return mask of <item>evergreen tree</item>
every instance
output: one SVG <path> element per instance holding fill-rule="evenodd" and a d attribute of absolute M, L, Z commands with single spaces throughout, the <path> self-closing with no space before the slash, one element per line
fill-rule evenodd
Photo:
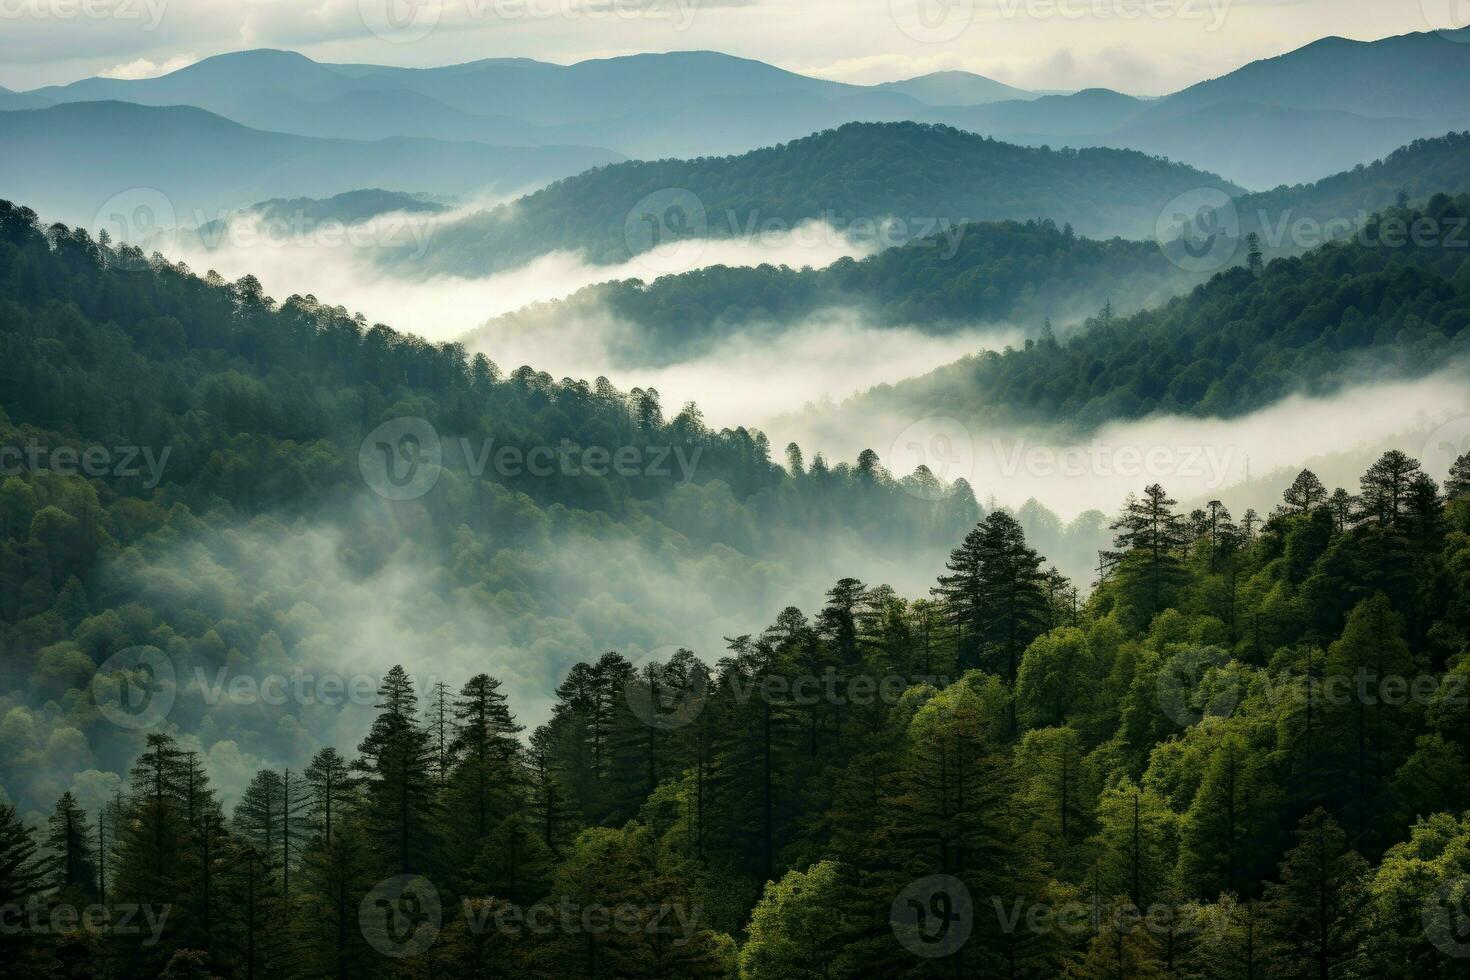
<path fill-rule="evenodd" d="M 37 856 L 37 845 L 34 839 L 34 831 L 20 820 L 13 805 L 0 802 L 0 904 L 11 906 L 21 905 L 30 897 L 46 887 L 44 866 Z"/>
<path fill-rule="evenodd" d="M 382 846 L 381 855 L 385 869 L 395 874 L 422 873 L 433 868 L 435 803 L 433 791 L 432 746 L 429 734 L 418 724 L 417 699 L 411 679 L 400 665 L 392 667 L 378 688 L 377 716 L 369 732 L 358 748 L 360 755 L 353 768 L 362 775 L 364 787 L 364 816 Z"/>
<path fill-rule="evenodd" d="M 51 853 L 50 883 L 59 896 L 64 896 L 77 905 L 95 898 L 96 872 L 92 855 L 91 831 L 86 815 L 69 791 L 59 798 L 49 821 L 49 831 L 43 843 Z"/>
<path fill-rule="evenodd" d="M 1185 577 L 1182 556 L 1187 540 L 1183 519 L 1171 509 L 1178 503 L 1169 497 L 1159 484 L 1146 487 L 1143 499 L 1130 497 L 1120 518 L 1110 526 L 1118 533 L 1114 550 L 1103 554 L 1104 567 L 1117 569 L 1124 589 L 1131 594 L 1137 595 L 1144 613 L 1150 618 L 1166 606 Z"/>
<path fill-rule="evenodd" d="M 1284 502 L 1280 509 L 1284 513 L 1295 515 L 1305 514 L 1326 503 L 1328 499 L 1326 488 L 1312 471 L 1303 469 L 1284 493 Z"/>
<path fill-rule="evenodd" d="M 1458 456 L 1451 467 L 1445 487 L 1445 496 L 1447 500 L 1458 500 L 1470 495 L 1470 452 L 1466 452 Z"/>
<path fill-rule="evenodd" d="M 1368 929 L 1367 863 L 1348 846 L 1346 835 L 1324 810 L 1319 809 L 1303 818 L 1298 830 L 1298 844 L 1287 853 L 1280 866 L 1280 881 L 1266 885 L 1266 918 L 1273 957 L 1282 975 L 1326 978 L 1359 975 L 1364 965 L 1364 942 Z"/>

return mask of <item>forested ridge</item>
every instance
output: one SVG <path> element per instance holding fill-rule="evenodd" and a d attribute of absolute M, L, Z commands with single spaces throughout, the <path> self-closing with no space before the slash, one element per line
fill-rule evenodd
<path fill-rule="evenodd" d="M 1131 312 L 1186 290 L 1208 277 L 1179 269 L 1153 242 L 1087 239 L 1048 220 L 962 224 L 943 235 L 888 249 L 863 259 L 842 258 L 822 269 L 764 265 L 753 267 L 715 266 L 651 280 L 624 280 L 585 287 L 563 300 L 533 305 L 497 318 L 466 340 L 471 344 L 505 330 L 545 330 L 578 318 L 609 317 L 633 329 L 612 352 L 639 364 L 673 362 L 708 350 L 723 339 L 781 332 L 825 311 L 844 311 L 889 326 L 910 326 L 938 334 L 988 323 L 1077 323 L 1094 312 L 1098 295 L 1116 295 L 1118 313 Z"/>
<path fill-rule="evenodd" d="M 1186 295 L 1129 316 L 1119 316 L 1105 296 L 1100 311 L 1064 341 L 1044 334 L 1020 349 L 980 353 L 926 375 L 857 396 L 851 407 L 887 407 L 922 413 L 940 408 L 964 419 L 1063 422 L 1086 430 L 1111 419 L 1139 418 L 1155 412 L 1229 417 L 1257 409 L 1295 392 L 1328 393 L 1371 368 L 1376 377 L 1422 375 L 1464 357 L 1470 331 L 1470 196 L 1439 195 L 1421 207 L 1395 206 L 1371 216 L 1360 239 L 1324 244 L 1300 256 L 1252 260 L 1219 273 Z"/>
<path fill-rule="evenodd" d="M 630 279 L 588 286 L 563 300 L 536 304 L 495 319 L 482 331 L 554 329 L 559 323 L 597 317 L 613 319 L 633 330 L 611 352 L 634 363 L 660 363 L 701 352 L 727 337 L 785 330 L 824 312 L 845 311 L 887 326 L 903 326 L 939 333 L 991 323 L 1019 324 L 1035 335 L 1048 320 L 1059 333 L 1081 323 L 1107 302 L 1113 315 L 1128 315 L 1185 293 L 1224 267 L 1249 267 L 1253 244 L 1264 261 L 1306 253 L 1335 238 L 1372 237 L 1376 215 L 1417 217 L 1438 193 L 1465 194 L 1465 159 L 1470 150 L 1470 133 L 1453 133 L 1404 146 L 1382 160 L 1310 184 L 1239 196 L 1212 219 L 1196 218 L 1190 237 L 1229 233 L 1202 264 L 1171 242 L 1162 251 L 1149 234 L 1100 240 L 1078 234 L 1071 224 L 1046 219 L 964 222 L 862 259 L 843 258 L 824 268 L 710 266 L 650 280 Z"/>
<path fill-rule="evenodd" d="M 580 252 L 594 264 L 622 262 L 670 237 L 732 238 L 792 229 L 807 220 L 830 220 L 840 234 L 854 231 L 854 222 L 865 222 L 869 240 L 883 219 L 896 219 L 909 236 L 930 235 L 938 222 L 1047 219 L 1072 222 L 1081 234 L 1148 236 L 1162 207 L 1176 195 L 1206 186 L 1233 192 L 1230 182 L 1177 163 L 1126 150 L 1033 148 L 1008 144 L 943 125 L 905 123 L 854 123 L 737 156 L 628 162 L 595 168 L 488 211 L 475 214 L 438 229 L 420 266 L 425 274 L 477 275 L 520 264 L 553 250 Z M 664 238 L 651 239 L 634 209 L 641 202 L 654 211 Z M 670 205 L 678 205 L 677 220 L 663 216 Z"/>
<path fill-rule="evenodd" d="M 1441 487 L 1401 452 L 1377 460 L 1353 495 L 1303 472 L 1272 516 L 1233 518 L 1223 502 L 1184 516 L 1158 485 L 1125 504 L 1101 584 L 1085 604 L 1048 574 L 1009 514 L 990 514 L 954 550 L 929 599 L 912 601 L 850 578 L 837 582 L 814 618 L 789 607 L 765 630 L 729 638 L 727 654 L 711 669 L 686 650 L 636 666 L 614 651 L 573 668 L 561 683 L 552 719 L 526 737 L 493 676 L 419 690 L 402 666 L 382 677 L 373 727 L 353 752 L 322 746 L 302 771 L 260 771 L 230 814 L 219 803 L 197 755 L 163 732 L 149 732 L 126 792 L 93 816 L 63 794 L 42 839 L 0 807 L 4 898 L 43 924 L 57 906 L 148 910 L 125 927 L 18 929 L 3 940 L 8 976 L 53 976 L 78 966 L 92 976 L 932 976 L 1460 976 L 1466 947 L 1457 923 L 1470 875 L 1466 571 L 1470 566 L 1470 453 Z"/>
<path fill-rule="evenodd" d="M 1450 132 L 1441 137 L 1416 140 L 1377 161 L 1305 185 L 1283 186 L 1267 191 L 1242 195 L 1233 200 L 1242 222 L 1243 233 L 1268 231 L 1266 227 L 1285 216 L 1291 221 L 1305 216 L 1321 221 L 1337 218 L 1362 218 L 1392 206 L 1401 193 L 1418 202 L 1438 193 L 1457 195 L 1470 191 L 1466 181 L 1467 164 L 1470 160 L 1470 132 Z"/>
<path fill-rule="evenodd" d="M 33 465 L 0 480 L 5 703 L 0 728 L 0 784 L 55 803 L 44 826 L 27 825 L 16 802 L 0 805 L 0 966 L 17 977 L 698 976 L 1459 976 L 1465 961 L 1460 919 L 1470 867 L 1470 607 L 1470 457 L 1437 475 L 1397 451 L 1381 457 L 1355 487 L 1330 490 L 1304 471 L 1273 514 L 1231 513 L 1228 499 L 1187 514 L 1156 484 L 1121 506 L 1095 588 L 1057 575 L 1011 513 L 980 510 L 969 485 L 886 473 L 875 453 L 835 466 L 791 448 L 780 467 L 759 432 L 708 429 L 692 405 L 666 420 L 656 393 L 552 378 L 367 324 L 305 296 L 273 303 L 250 278 L 229 284 L 0 205 L 0 377 L 4 447 L 150 447 L 166 466 L 93 476 Z M 460 604 L 486 607 L 526 661 L 578 646 L 577 624 L 632 615 L 651 592 L 618 592 L 658 568 L 673 580 L 711 562 L 725 602 L 778 579 L 767 555 L 787 536 L 808 548 L 846 530 L 871 548 L 938 549 L 928 595 L 839 577 L 818 606 L 732 627 L 719 647 L 647 655 L 586 649 L 558 680 L 547 723 L 523 730 L 506 678 L 478 669 L 480 640 L 435 622 Z M 1463 326 L 1461 257 L 1428 249 L 1381 256 L 1339 247 L 1224 274 L 1164 311 L 1098 323 L 1072 345 L 1145 364 L 1164 347 L 1165 324 L 1212 316 L 1222 346 L 1298 322 L 1323 294 L 1374 309 L 1373 342 L 1443 353 Z M 342 582 L 265 564 L 259 553 L 292 550 L 323 510 L 341 523 L 332 558 L 376 591 L 406 550 L 442 567 L 421 592 L 397 662 L 377 682 L 366 736 L 327 742 L 310 711 L 200 699 L 185 680 L 195 668 L 257 675 L 323 656 L 322 614 Z M 693 474 L 478 474 L 449 456 L 435 489 L 415 499 L 362 502 L 356 448 L 383 421 L 406 416 L 498 446 L 669 446 L 701 459 Z M 155 650 L 180 676 L 173 712 L 152 727 L 117 724 L 121 675 L 98 670 L 120 649 Z M 297 765 L 261 769 L 228 807 L 210 779 L 248 755 L 208 751 L 195 732 L 212 725 L 248 742 L 265 731 Z M 587 609 L 544 556 L 559 549 L 586 563 L 636 537 L 654 556 L 601 567 L 619 602 Z M 128 772 L 101 805 L 83 806 L 56 767 Z M 647 650 L 667 641 L 667 625 L 644 624 Z M 1063 355 L 1045 342 L 1001 359 Z M 1226 317 L 1230 294 L 1259 318 Z"/>
<path fill-rule="evenodd" d="M 0 374 L 5 475 L 0 480 L 0 637 L 11 738 L 0 776 L 13 798 L 53 797 L 71 777 L 44 761 L 63 751 L 77 771 L 124 772 L 132 748 L 84 702 L 95 667 L 114 650 L 146 642 L 172 649 L 211 671 L 240 662 L 328 667 L 342 645 L 385 638 L 344 633 L 343 624 L 393 610 L 391 641 L 433 634 L 443 657 L 516 659 L 524 687 L 543 691 L 602 634 L 651 651 L 675 636 L 720 636 L 735 609 L 779 608 L 785 592 L 819 587 L 832 556 L 903 544 L 903 554 L 938 554 L 982 513 L 968 484 L 943 485 L 930 473 L 890 477 L 873 453 L 849 465 L 788 449 L 779 467 L 759 431 L 709 429 L 692 404 L 666 419 L 656 393 L 551 377 L 523 367 L 503 376 L 487 358 L 367 324 L 305 296 L 271 302 L 250 277 L 229 284 L 56 225 L 43 231 L 28 210 L 0 206 Z M 445 458 L 432 492 L 412 501 L 388 501 L 366 492 L 358 450 L 374 427 L 406 417 L 422 419 L 439 431 Z M 285 730 L 270 712 L 225 713 L 190 693 L 175 710 L 181 725 L 222 726 L 247 754 L 285 751 L 308 730 Z M 500 467 L 500 453 L 602 451 L 602 473 L 594 477 L 560 465 Z M 613 469 L 609 455 L 634 450 L 637 467 Z M 81 465 L 88 449 L 103 451 L 100 468 Z"/>

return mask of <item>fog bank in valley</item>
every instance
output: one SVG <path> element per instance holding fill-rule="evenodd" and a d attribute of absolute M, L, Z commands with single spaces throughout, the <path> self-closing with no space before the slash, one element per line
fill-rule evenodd
<path fill-rule="evenodd" d="M 314 295 L 321 302 L 364 314 L 369 323 L 380 323 L 439 342 L 458 338 L 495 316 L 537 302 L 561 298 L 585 286 L 612 280 L 650 278 L 715 265 L 752 266 L 764 263 L 823 267 L 844 256 L 862 257 L 875 251 L 872 245 L 852 242 L 838 230 L 813 221 L 788 233 L 766 233 L 748 238 L 685 240 L 675 250 L 650 253 L 618 265 L 597 265 L 572 252 L 552 252 L 515 269 L 481 277 L 442 276 L 422 277 L 418 266 L 437 228 L 482 207 L 483 203 L 435 215 L 396 212 L 348 226 L 324 224 L 299 228 L 246 214 L 233 215 L 228 230 L 216 230 L 209 245 L 183 234 L 158 247 L 170 260 L 183 261 L 198 272 L 213 269 L 230 281 L 254 274 L 268 294 L 281 301 L 291 294 Z"/>
<path fill-rule="evenodd" d="M 1296 394 L 1257 412 L 1233 419 L 1169 415 L 1107 424 L 1085 437 L 1063 436 L 1051 429 L 984 426 L 937 412 L 873 410 L 860 398 L 837 408 L 815 408 L 770 421 L 772 442 L 797 441 L 809 455 L 819 450 L 835 458 L 849 459 L 869 447 L 900 476 L 922 463 L 946 480 L 968 479 L 980 500 L 1017 508 L 1033 497 L 1067 520 L 1095 507 L 1113 514 L 1127 494 L 1157 481 L 1182 502 L 1220 497 L 1239 514 L 1248 506 L 1267 511 L 1280 500 L 1275 481 L 1317 461 L 1324 464 L 1323 481 L 1355 491 L 1362 470 L 1382 451 L 1395 447 L 1422 459 L 1431 475 L 1442 482 L 1453 458 L 1438 442 L 1470 439 L 1470 383 L 1463 369 L 1451 369 L 1414 381 L 1362 381 L 1324 398 Z"/>

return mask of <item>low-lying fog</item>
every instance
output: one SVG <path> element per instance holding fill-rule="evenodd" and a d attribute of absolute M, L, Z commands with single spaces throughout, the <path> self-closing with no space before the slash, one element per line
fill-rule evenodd
<path fill-rule="evenodd" d="M 1002 506 L 1018 507 L 1033 496 L 1066 520 L 1094 507 L 1113 513 L 1127 494 L 1157 481 L 1180 501 L 1204 501 L 1219 495 L 1239 513 L 1247 506 L 1268 509 L 1280 500 L 1274 484 L 1264 492 L 1269 501 L 1255 499 L 1264 478 L 1331 461 L 1319 474 L 1326 483 L 1356 491 L 1358 477 L 1377 454 L 1395 447 L 1421 459 L 1430 474 L 1442 482 L 1455 455 L 1444 446 L 1470 447 L 1470 383 L 1463 369 L 1450 369 L 1416 381 L 1363 382 L 1326 397 L 1292 396 L 1257 412 L 1233 419 L 1163 416 L 1104 425 L 1084 441 L 1060 439 L 1044 431 L 985 429 L 945 415 L 868 410 L 861 402 L 809 410 L 772 420 L 767 430 L 776 446 L 793 439 L 809 453 L 819 449 L 838 459 L 852 459 L 864 448 L 874 448 L 892 471 L 906 473 L 922 462 L 947 480 L 968 479 L 982 502 L 991 497 Z"/>
<path fill-rule="evenodd" d="M 861 258 L 876 250 L 873 245 L 853 242 L 836 229 L 814 221 L 784 233 L 764 233 L 752 238 L 693 240 L 616 265 L 589 264 L 580 254 L 552 252 L 513 270 L 476 278 L 455 276 L 418 277 L 414 263 L 421 259 L 436 226 L 464 217 L 465 208 L 435 216 L 392 212 L 352 226 L 323 225 L 301 231 L 246 215 L 233 216 L 228 231 L 218 233 L 212 248 L 183 236 L 161 248 L 170 260 L 181 260 L 200 273 L 213 268 L 229 281 L 251 273 L 277 301 L 297 293 L 362 313 L 370 323 L 378 322 L 437 341 L 454 340 L 496 316 L 535 302 L 561 298 L 585 286 L 612 280 L 644 279 L 716 265 L 749 266 L 764 264 L 823 267 L 845 256 Z M 392 250 L 393 261 L 383 263 L 384 249 Z"/>

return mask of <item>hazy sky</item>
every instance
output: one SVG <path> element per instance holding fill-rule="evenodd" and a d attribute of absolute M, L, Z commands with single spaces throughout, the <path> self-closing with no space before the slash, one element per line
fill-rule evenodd
<path fill-rule="evenodd" d="M 1464 0 L 0 0 L 0 85 L 19 90 L 104 73 L 133 77 L 161 72 L 213 54 L 255 47 L 292 48 L 319 60 L 429 66 L 500 56 L 524 56 L 561 63 L 645 51 L 713 49 L 772 62 L 789 69 L 845 81 L 876 82 L 942 69 L 970 69 L 1020 86 L 1067 89 L 1099 85 L 1141 94 L 1160 94 L 1332 34 L 1365 40 L 1445 26 L 1463 26 L 1470 13 Z"/>

